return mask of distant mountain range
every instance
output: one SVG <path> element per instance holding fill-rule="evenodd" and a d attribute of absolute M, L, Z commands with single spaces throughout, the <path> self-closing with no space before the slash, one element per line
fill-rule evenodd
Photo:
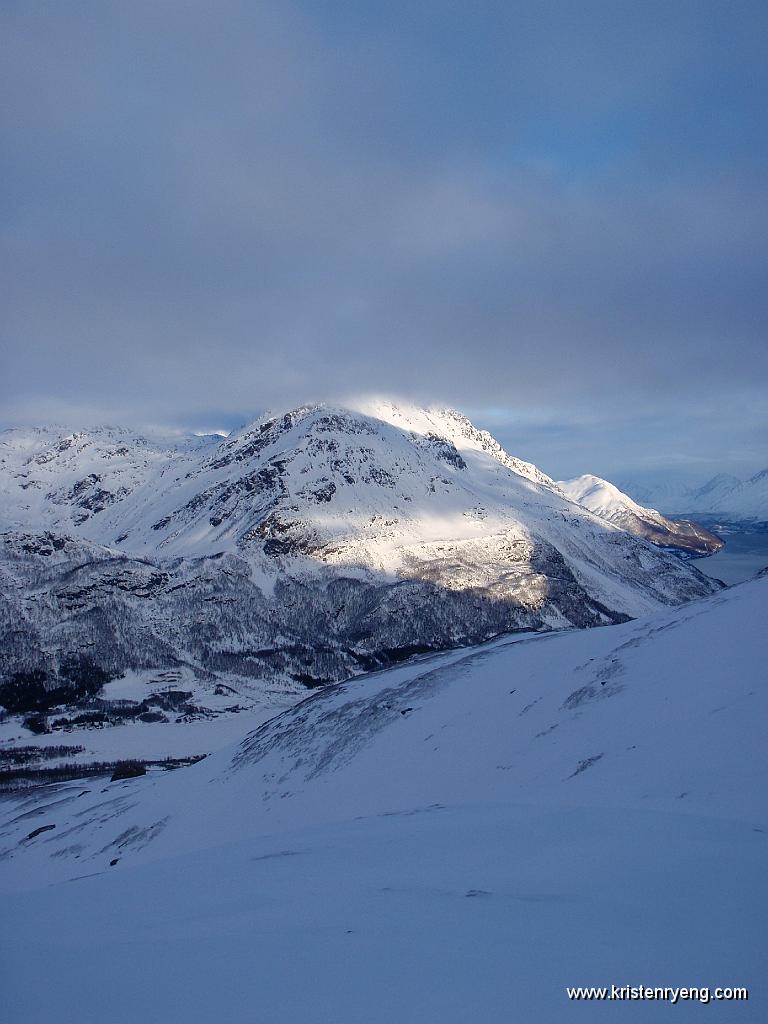
<path fill-rule="evenodd" d="M 315 404 L 264 417 L 228 437 L 157 439 L 115 426 L 71 433 L 48 427 L 0 434 L 0 678 L 48 690 L 92 690 L 99 680 L 131 671 L 166 669 L 187 672 L 212 690 L 224 681 L 234 689 L 270 682 L 299 689 L 337 680 L 417 653 L 481 641 L 506 631 L 592 626 L 624 620 L 711 593 L 719 586 L 686 564 L 574 502 L 540 469 L 505 452 L 495 439 L 455 411 L 370 401 L 346 408 Z"/>
<path fill-rule="evenodd" d="M 671 520 L 654 509 L 641 506 L 611 483 L 598 477 L 587 474 L 567 481 L 560 481 L 559 486 L 566 496 L 586 507 L 602 518 L 661 547 L 667 547 L 697 555 L 711 554 L 723 547 L 723 541 L 701 525 L 687 520 Z"/>
<path fill-rule="evenodd" d="M 768 522 L 768 468 L 744 481 L 728 474 L 719 474 L 700 486 L 690 486 L 671 481 L 648 482 L 622 478 L 620 484 L 622 490 L 631 495 L 635 500 L 669 515 L 684 515 L 691 514 L 739 522 L 757 523 Z"/>

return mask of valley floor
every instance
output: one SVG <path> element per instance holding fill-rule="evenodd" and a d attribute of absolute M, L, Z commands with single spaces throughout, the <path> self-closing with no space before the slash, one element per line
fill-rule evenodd
<path fill-rule="evenodd" d="M 30 761 L 30 770 L 66 765 L 87 768 L 95 762 L 110 762 L 135 759 L 140 762 L 205 755 L 239 741 L 245 731 L 255 728 L 297 702 L 308 692 L 301 686 L 258 685 L 230 676 L 220 676 L 221 680 L 228 685 L 226 694 L 216 697 L 210 684 L 205 687 L 196 684 L 191 674 L 176 685 L 189 693 L 196 708 L 194 716 L 180 712 L 164 714 L 161 722 L 147 722 L 130 717 L 105 726 L 79 725 L 56 729 L 36 736 L 23 726 L 24 715 L 9 715 L 0 724 L 0 765 L 12 765 L 9 755 L 20 748 L 43 754 L 63 746 L 68 752 L 60 756 Z M 141 701 L 157 688 L 154 672 L 128 673 L 124 677 L 107 684 L 100 695 L 106 700 L 125 698 Z M 51 721 L 58 716 L 76 716 L 83 708 L 62 708 L 48 716 Z"/>

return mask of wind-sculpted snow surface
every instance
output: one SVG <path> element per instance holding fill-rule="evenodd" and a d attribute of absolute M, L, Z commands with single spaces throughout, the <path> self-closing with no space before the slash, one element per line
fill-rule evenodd
<path fill-rule="evenodd" d="M 768 839 L 766 717 L 768 576 L 663 615 L 595 630 L 501 639 L 471 650 L 447 652 L 323 689 L 225 750 L 178 772 L 122 782 L 57 786 L 4 801 L 0 827 L 4 1003 L 9 1019 L 88 1024 L 161 1019 L 169 1024 L 223 1021 L 445 1022 L 584 1019 L 670 1020 L 762 1023 L 767 992 L 763 959 Z M 622 1004 L 621 1008 L 567 1002 L 566 985 L 747 986 L 751 995 L 745 1003 Z"/>
<path fill-rule="evenodd" d="M 236 770 L 259 764 L 277 745 L 286 759 L 294 758 L 293 769 L 301 769 L 305 781 L 349 763 L 379 732 L 414 711 L 413 702 L 429 697 L 438 688 L 467 675 L 490 656 L 490 651 L 464 655 L 454 665 L 447 667 L 440 658 L 438 666 L 416 674 L 408 672 L 406 686 L 401 683 L 383 690 L 377 689 L 374 697 L 363 692 L 354 700 L 343 686 L 338 687 L 334 700 L 326 691 L 321 705 L 309 699 L 287 717 L 272 720 L 245 742 L 232 761 Z"/>
<path fill-rule="evenodd" d="M 504 632 L 614 623 L 710 593 L 719 586 L 689 566 L 616 528 L 564 497 L 557 485 L 537 468 L 512 456 L 459 413 L 378 402 L 343 408 L 314 405 L 258 420 L 227 439 L 149 440 L 113 427 L 63 436 L 54 430 L 6 431 L 2 437 L 2 507 L 7 529 L 0 538 L 2 593 L 0 601 L 0 674 L 41 673 L 54 684 L 68 656 L 85 657 L 111 676 L 127 670 L 186 667 L 204 681 L 232 672 L 247 680 L 272 680 L 291 687 L 316 686 L 418 653 L 481 641 Z"/>

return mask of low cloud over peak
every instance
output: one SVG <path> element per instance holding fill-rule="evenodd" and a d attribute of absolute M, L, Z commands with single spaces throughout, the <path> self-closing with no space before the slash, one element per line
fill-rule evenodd
<path fill-rule="evenodd" d="M 645 423 L 660 458 L 694 453 L 701 440 L 693 425 L 720 417 L 720 459 L 765 443 L 765 407 L 756 391 L 768 370 L 765 341 L 767 207 L 764 188 L 766 69 L 758 43 L 768 27 L 764 4 L 663 5 L 585 5 L 578 19 L 556 4 L 389 5 L 241 4 L 138 3 L 122 8 L 88 2 L 68 9 L 37 5 L 9 7 L 1 15 L 8 54 L 3 73 L 9 173 L 3 234 L 5 308 L 1 399 L 6 421 L 74 417 L 226 428 L 256 410 L 373 388 L 477 410 L 511 409 L 510 421 L 562 423 L 601 465 L 547 465 L 547 452 L 522 452 L 562 475 L 606 468 L 630 442 L 632 421 Z M 592 439 L 584 416 L 614 428 L 612 441 Z"/>

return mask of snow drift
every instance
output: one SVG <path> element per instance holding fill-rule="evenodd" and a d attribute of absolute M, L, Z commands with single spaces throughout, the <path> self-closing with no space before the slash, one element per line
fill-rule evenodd
<path fill-rule="evenodd" d="M 765 916 L 768 755 L 765 744 L 768 577 L 661 615 L 597 630 L 498 640 L 470 651 L 450 652 L 325 689 L 258 729 L 233 748 L 170 775 L 106 784 L 61 786 L 3 803 L 5 1003 L 13 1019 L 95 1022 L 250 1020 L 416 1021 L 615 1019 L 615 1007 L 567 1003 L 565 985 L 745 985 L 751 990 L 748 1004 L 711 1003 L 704 1012 L 714 1021 L 762 1021 L 765 992 L 762 950 Z M 698 1003 L 653 1007 L 658 1019 L 699 1020 Z M 630 1020 L 646 1020 L 649 1007 L 627 1002 L 619 1012 Z"/>

